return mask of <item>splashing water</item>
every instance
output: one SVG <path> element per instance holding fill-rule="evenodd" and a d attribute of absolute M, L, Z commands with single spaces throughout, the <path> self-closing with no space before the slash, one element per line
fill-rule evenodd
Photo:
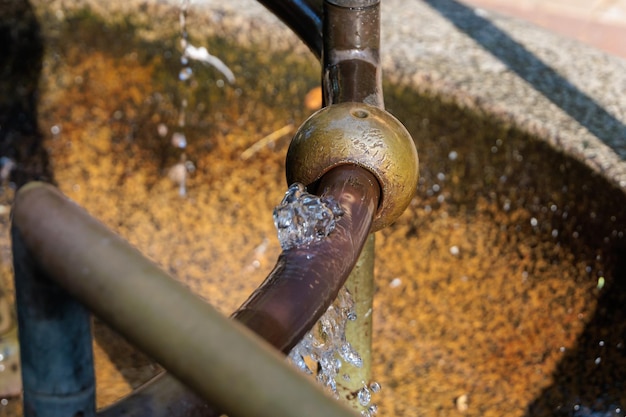
<path fill-rule="evenodd" d="M 179 74 L 179 79 L 184 82 L 192 77 L 193 72 L 189 64 L 190 59 L 215 67 L 232 85 L 235 81 L 235 76 L 228 66 L 218 58 L 210 54 L 207 48 L 203 46 L 197 47 L 193 45 L 189 42 L 187 28 L 187 14 L 190 3 L 190 0 L 182 0 L 180 8 L 179 19 L 182 34 L 181 45 L 183 52 L 181 59 L 182 68 Z"/>
<path fill-rule="evenodd" d="M 220 60 L 209 53 L 206 47 L 196 47 L 189 42 L 189 35 L 187 29 L 187 16 L 191 0 L 181 0 L 179 11 L 179 18 L 182 54 L 180 59 L 181 67 L 178 78 L 182 82 L 187 84 L 193 78 L 194 74 L 189 60 L 199 61 L 212 66 L 219 70 L 230 83 L 234 83 L 235 79 L 234 75 L 230 69 Z M 187 157 L 185 153 L 181 151 L 180 162 L 170 167 L 167 172 L 169 177 L 179 188 L 179 195 L 184 198 L 187 193 L 186 182 L 189 174 L 195 171 L 195 166 Z M 181 150 L 185 150 L 188 143 L 184 131 L 186 127 L 188 102 L 187 98 L 183 98 L 180 103 L 178 119 L 178 129 L 171 134 L 170 145 Z M 164 137 L 169 133 L 166 125 L 159 125 L 157 129 L 159 136 Z"/>
<path fill-rule="evenodd" d="M 356 315 L 352 298 L 348 290 L 343 287 L 340 291 L 337 298 L 316 324 L 292 350 L 288 357 L 295 366 L 307 374 L 314 375 L 319 384 L 327 388 L 335 398 L 339 398 L 337 383 L 339 377 L 349 381 L 349 376 L 344 367 L 349 366 L 359 368 L 363 366 L 362 358 L 346 339 L 346 334 L 345 330 L 347 322 L 356 320 Z M 380 384 L 375 382 L 369 385 L 363 383 L 363 387 L 355 394 L 361 413 L 364 417 L 372 417 L 377 411 L 377 406 L 371 403 L 371 395 L 380 391 Z M 315 373 L 312 368 L 316 368 Z"/>
<path fill-rule="evenodd" d="M 290 186 L 282 201 L 274 210 L 273 217 L 282 249 L 285 250 L 309 244 L 320 240 L 329 235 L 335 227 L 336 221 L 343 213 L 338 203 L 331 197 L 320 197 L 306 192 L 306 188 L 302 184 L 296 183 Z"/>
<path fill-rule="evenodd" d="M 329 388 L 335 397 L 338 397 L 336 379 L 344 363 L 358 368 L 362 367 L 362 360 L 360 356 L 346 340 L 345 329 L 349 315 L 354 317 L 354 303 L 348 291 L 342 287 L 336 300 L 328 309 L 311 331 L 307 333 L 301 341 L 292 350 L 289 355 L 290 360 L 299 368 L 306 373 L 311 375 L 315 374 L 305 359 L 310 359 L 318 364 L 316 379 L 323 385 Z"/>
<path fill-rule="evenodd" d="M 346 326 L 348 321 L 355 321 L 357 317 L 354 307 L 354 302 L 348 290 L 344 286 L 333 303 L 315 325 L 292 350 L 288 357 L 293 364 L 308 375 L 315 375 L 316 380 L 330 391 L 335 398 L 339 398 L 337 379 L 340 375 L 346 382 L 350 380 L 349 371 L 341 372 L 345 365 L 359 368 L 363 366 L 362 358 L 346 339 Z M 280 243 L 283 250 L 304 246 L 323 239 L 334 230 L 337 219 L 343 215 L 340 205 L 331 197 L 320 197 L 306 192 L 306 188 L 299 182 L 290 186 L 282 201 L 275 209 L 273 215 Z M 380 391 L 379 383 L 367 384 L 363 382 L 363 387 L 354 393 L 355 405 L 364 417 L 372 417 L 377 411 L 377 406 L 371 403 L 371 394 Z"/>

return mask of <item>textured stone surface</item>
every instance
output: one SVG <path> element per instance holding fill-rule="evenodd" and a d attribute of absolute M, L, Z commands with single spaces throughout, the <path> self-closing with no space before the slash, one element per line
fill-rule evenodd
<path fill-rule="evenodd" d="M 372 401 L 380 405 L 380 416 L 450 416 L 458 412 L 454 399 L 468 398 L 467 416 L 571 415 L 576 404 L 605 409 L 626 403 L 620 384 L 626 381 L 624 283 L 624 163 L 617 153 L 624 150 L 624 98 L 615 92 L 626 91 L 624 62 L 515 21 L 476 14 L 456 3 L 384 0 L 383 20 L 386 99 L 389 110 L 405 123 L 416 140 L 421 160 L 421 178 L 416 199 L 394 226 L 378 234 L 374 375 L 384 388 Z M 261 138 L 289 124 L 299 125 L 309 113 L 303 102 L 306 93 L 317 84 L 319 68 L 303 45 L 265 10 L 251 1 L 209 2 L 220 11 L 190 13 L 190 40 L 206 46 L 234 70 L 238 82 L 233 87 L 217 82 L 219 74 L 210 68 L 194 66 L 195 83 L 179 83 L 177 8 L 166 4 L 131 2 L 93 5 L 89 12 L 76 13 L 61 2 L 35 3 L 47 45 L 42 72 L 38 120 L 60 189 L 227 315 L 264 279 L 279 251 L 270 213 L 285 192 L 284 159 L 288 138 L 280 139 L 244 162 L 240 154 Z M 110 403 L 146 379 L 156 367 L 98 324 L 95 333 L 100 405 Z M 181 151 L 157 133 L 162 123 L 173 133 L 179 121 L 181 100 L 188 98 L 186 156 L 196 167 L 182 199 L 166 170 L 180 161 Z M 6 237 L 9 215 L 6 210 L 0 217 Z M 2 253 L 8 256 L 7 239 L 2 240 Z"/>

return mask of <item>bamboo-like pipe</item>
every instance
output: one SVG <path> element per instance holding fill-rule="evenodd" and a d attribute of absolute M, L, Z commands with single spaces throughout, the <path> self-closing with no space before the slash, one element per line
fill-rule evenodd
<path fill-rule="evenodd" d="M 335 168 L 325 174 L 317 188 L 323 196 L 336 198 L 345 214 L 338 220 L 335 228 L 329 236 L 317 242 L 284 251 L 280 256 L 275 267 L 266 280 L 232 316 L 245 324 L 274 346 L 285 353 L 289 352 L 329 307 L 355 265 L 368 235 L 378 203 L 380 189 L 374 176 L 368 171 L 353 165 L 344 165 Z"/>
<path fill-rule="evenodd" d="M 65 197 L 52 186 L 40 183 L 30 183 L 18 191 L 14 205 L 12 227 L 41 269 L 68 292 L 139 348 L 159 362 L 175 376 L 203 398 L 231 416 L 285 417 L 290 416 L 329 416 L 346 417 L 355 415 L 315 386 L 294 368 L 287 365 L 281 355 L 243 326 L 225 317 L 141 255 L 138 251 Z"/>

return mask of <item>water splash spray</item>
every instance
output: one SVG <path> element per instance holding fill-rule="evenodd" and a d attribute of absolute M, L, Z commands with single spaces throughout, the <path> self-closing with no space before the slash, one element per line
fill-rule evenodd
<path fill-rule="evenodd" d="M 317 381 L 329 390 L 334 397 L 340 398 L 338 383 L 341 379 L 346 381 L 350 379 L 349 367 L 359 368 L 363 366 L 362 358 L 346 339 L 346 326 L 348 322 L 357 320 L 354 302 L 348 290 L 343 286 L 335 300 L 316 324 L 291 351 L 288 357 L 293 364 L 308 375 L 314 375 Z M 306 245 L 325 238 L 334 230 L 336 220 L 344 213 L 334 199 L 315 196 L 307 192 L 303 184 L 295 183 L 290 187 L 282 201 L 274 210 L 274 219 L 281 247 L 285 250 Z M 372 394 L 380 391 L 380 385 L 376 382 L 369 384 L 362 380 L 362 388 L 352 394 L 353 404 L 365 417 L 370 417 L 377 413 L 377 406 L 371 403 Z"/>
<path fill-rule="evenodd" d="M 335 227 L 336 220 L 344 214 L 337 201 L 332 198 L 321 197 L 308 193 L 303 185 L 298 182 L 290 186 L 282 201 L 274 210 L 273 217 L 282 249 L 287 250 L 291 248 L 309 244 L 324 238 L 330 234 Z"/>

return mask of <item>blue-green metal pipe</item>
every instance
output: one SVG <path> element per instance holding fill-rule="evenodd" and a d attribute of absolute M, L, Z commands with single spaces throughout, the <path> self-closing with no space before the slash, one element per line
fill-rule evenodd
<path fill-rule="evenodd" d="M 95 382 L 89 312 L 63 289 L 57 285 L 39 268 L 16 228 L 12 227 L 13 256 L 20 345 L 22 368 L 24 417 L 95 417 Z"/>

